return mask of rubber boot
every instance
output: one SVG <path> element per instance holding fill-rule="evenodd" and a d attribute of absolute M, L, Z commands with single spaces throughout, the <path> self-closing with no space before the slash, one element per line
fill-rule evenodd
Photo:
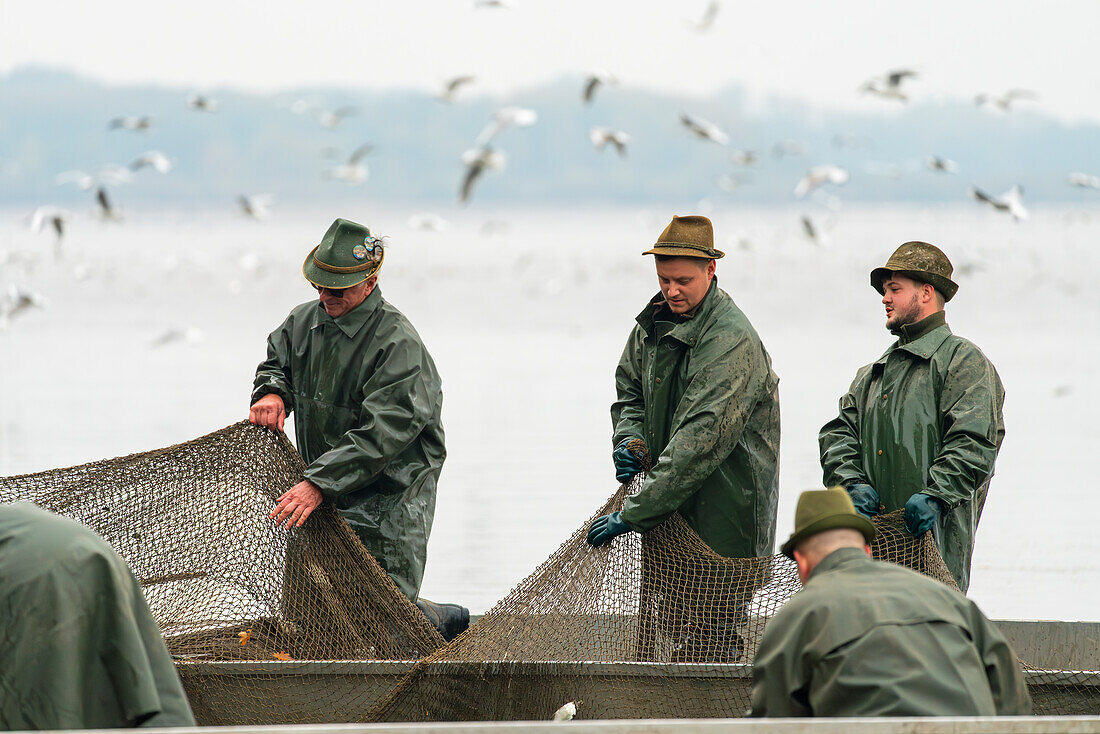
<path fill-rule="evenodd" d="M 447 642 L 451 641 L 469 627 L 470 614 L 468 609 L 458 604 L 437 603 L 421 598 L 416 600 L 416 605 Z"/>

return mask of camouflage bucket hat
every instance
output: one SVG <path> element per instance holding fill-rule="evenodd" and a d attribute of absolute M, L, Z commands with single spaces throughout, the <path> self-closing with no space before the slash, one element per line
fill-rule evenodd
<path fill-rule="evenodd" d="M 372 237 L 368 227 L 343 219 L 336 219 L 325 234 L 320 244 L 309 253 L 303 265 L 303 273 L 306 279 L 315 286 L 333 289 L 348 288 L 359 284 L 376 274 L 382 265 L 384 258 L 384 251 L 381 239 Z"/>
<path fill-rule="evenodd" d="M 713 247 L 713 230 L 711 221 L 703 216 L 692 215 L 682 217 L 674 216 L 671 222 L 665 229 L 651 249 L 646 251 L 643 255 L 660 255 L 674 257 L 691 257 L 711 259 L 723 258 L 724 253 Z"/>
<path fill-rule="evenodd" d="M 953 268 L 947 256 L 936 246 L 920 241 L 912 241 L 903 244 L 891 255 L 885 266 L 873 269 L 870 275 L 871 286 L 883 295 L 883 280 L 893 272 L 932 285 L 944 298 L 945 302 L 950 301 L 958 289 L 958 285 L 950 279 L 953 272 Z"/>
<path fill-rule="evenodd" d="M 793 559 L 793 551 L 799 542 L 817 533 L 838 528 L 848 528 L 861 532 L 868 544 L 872 543 L 877 532 L 872 522 L 857 512 L 846 490 L 841 487 L 832 487 L 828 489 L 803 492 L 799 498 L 796 511 L 794 532 L 781 547 L 781 552 L 789 558 Z"/>

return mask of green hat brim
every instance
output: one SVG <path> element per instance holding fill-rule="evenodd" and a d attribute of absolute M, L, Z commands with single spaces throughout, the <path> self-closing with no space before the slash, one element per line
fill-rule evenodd
<path fill-rule="evenodd" d="M 843 528 L 853 529 L 862 533 L 867 543 L 871 544 L 876 536 L 877 532 L 872 522 L 862 515 L 850 512 L 844 512 L 822 518 L 794 533 L 790 537 L 780 548 L 783 555 L 793 560 L 793 552 L 798 543 L 810 536 L 828 530 Z"/>
<path fill-rule="evenodd" d="M 318 248 L 316 246 L 307 256 L 303 264 L 303 276 L 312 284 L 319 287 L 334 289 L 343 289 L 352 287 L 361 283 L 376 274 L 382 263 L 377 263 L 378 267 L 355 272 L 341 273 L 324 270 L 315 263 L 314 256 Z"/>
<path fill-rule="evenodd" d="M 871 271 L 870 278 L 871 285 L 880 295 L 884 294 L 883 281 L 892 274 L 899 274 L 917 281 L 931 284 L 944 298 L 945 302 L 950 301 L 957 291 L 959 286 L 951 280 L 938 274 L 911 270 L 894 270 L 883 267 L 879 267 Z"/>
<path fill-rule="evenodd" d="M 660 255 L 670 257 L 689 257 L 709 259 L 719 259 L 725 256 L 723 252 L 712 248 L 705 248 L 693 245 L 676 243 L 657 243 L 649 250 L 642 253 L 644 255 Z"/>

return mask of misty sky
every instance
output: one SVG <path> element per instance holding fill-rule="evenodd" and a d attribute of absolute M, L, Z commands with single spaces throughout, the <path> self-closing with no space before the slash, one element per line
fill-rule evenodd
<path fill-rule="evenodd" d="M 794 3 L 724 0 L 710 33 L 700 35 L 687 27 L 689 19 L 701 17 L 708 1 L 656 2 L 649 0 L 512 0 L 510 9 L 474 9 L 473 0 L 256 2 L 196 0 L 168 3 L 127 0 L 102 3 L 0 0 L 0 74 L 25 64 L 61 66 L 110 82 L 153 82 L 197 88 L 233 87 L 263 92 L 319 84 L 375 88 L 409 87 L 432 91 L 450 74 L 476 74 L 481 92 L 510 91 L 594 68 L 606 69 L 631 86 L 704 94 L 731 83 L 744 84 L 757 100 L 771 94 L 800 97 L 822 105 L 863 109 L 889 108 L 892 102 L 865 98 L 854 91 L 868 77 L 896 67 L 914 68 L 922 75 L 911 87 L 913 98 L 965 97 L 1017 87 L 1039 92 L 1037 108 L 1063 118 L 1100 120 L 1100 69 L 1090 53 L 1100 25 L 1100 1 L 1002 0 L 998 3 L 927 0 L 917 3 L 841 0 Z"/>

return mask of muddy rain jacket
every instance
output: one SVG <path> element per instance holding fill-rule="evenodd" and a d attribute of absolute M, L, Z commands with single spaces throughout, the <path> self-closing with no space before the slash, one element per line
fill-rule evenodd
<path fill-rule="evenodd" d="M 441 418 L 442 396 L 441 381 L 433 361 L 413 326 L 400 312 L 384 300 L 377 286 L 362 304 L 335 320 L 315 300 L 301 305 L 268 338 L 268 358 L 257 367 L 252 402 L 269 393 L 278 394 L 295 417 L 296 446 L 308 465 L 304 476 L 321 490 L 325 500 L 332 502 L 374 556 L 409 598 L 417 598 L 426 560 L 426 547 L 434 516 L 437 480 L 446 455 Z"/>
<path fill-rule="evenodd" d="M 772 554 L 778 494 L 778 457 L 780 436 L 778 382 L 767 352 L 749 321 L 727 293 L 718 288 L 716 277 L 692 319 L 677 319 L 658 293 L 637 318 L 616 371 L 617 401 L 612 405 L 613 445 L 631 437 L 644 440 L 655 463 L 639 492 L 626 500 L 621 518 L 634 529 L 645 532 L 677 511 L 712 549 L 725 557 L 754 557 Z"/>
<path fill-rule="evenodd" d="M 914 493 L 926 493 L 943 501 L 947 508 L 932 531 L 946 564 L 963 592 L 967 590 L 975 534 L 1004 432 L 1003 416 L 1004 391 L 997 371 L 981 351 L 969 341 L 952 334 L 941 312 L 904 329 L 902 336 L 877 361 L 860 369 L 847 394 L 840 399 L 838 417 L 824 425 L 818 437 L 825 486 L 867 483 L 876 489 L 887 513 L 901 508 Z"/>
<path fill-rule="evenodd" d="M 195 721 L 158 625 L 151 615 L 140 586 L 125 562 L 98 535 L 80 524 L 51 514 L 26 501 L 0 506 L 0 639 L 3 649 L 0 665 L 0 730 L 58 730 L 145 727 L 194 727 Z"/>
<path fill-rule="evenodd" d="M 828 716 L 981 716 L 1030 714 L 1031 701 L 1016 656 L 1000 631 L 968 599 L 943 584 L 897 565 L 870 559 L 860 548 L 842 548 L 828 555 L 815 567 L 805 586 L 767 623 L 753 664 L 752 715 L 772 717 Z"/>

